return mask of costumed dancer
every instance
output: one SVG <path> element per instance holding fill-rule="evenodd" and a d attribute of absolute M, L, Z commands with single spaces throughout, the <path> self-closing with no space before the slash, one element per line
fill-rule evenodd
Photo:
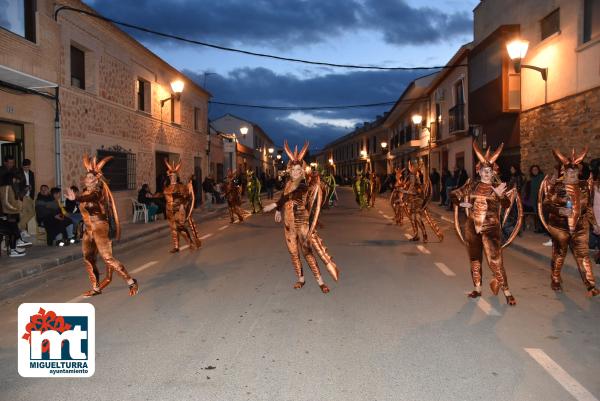
<path fill-rule="evenodd" d="M 590 223 L 596 232 L 600 230 L 596 222 L 593 209 L 593 181 L 591 177 L 587 180 L 579 180 L 579 172 L 578 167 L 583 161 L 588 151 L 587 147 L 582 153 L 577 156 L 574 148 L 570 158 L 565 156 L 554 148 L 553 153 L 563 174 L 561 178 L 546 176 L 540 187 L 538 199 L 538 212 L 540 219 L 552 238 L 551 288 L 555 291 L 562 291 L 561 271 L 569 247 L 577 263 L 578 269 L 589 296 L 597 296 L 600 292 L 595 286 L 595 280 L 588 248 Z"/>
<path fill-rule="evenodd" d="M 405 189 L 400 189 L 404 195 L 403 200 L 405 200 L 406 206 L 413 231 L 413 237 L 409 240 L 414 241 L 419 241 L 419 231 L 421 231 L 423 242 L 427 242 L 428 238 L 423 219 L 426 220 L 440 241 L 443 241 L 443 234 L 436 221 L 430 215 L 427 207 L 432 195 L 432 191 L 431 184 L 427 175 L 423 173 L 424 166 L 422 161 L 417 164 L 413 164 L 409 159 L 408 164 L 409 177 Z"/>
<path fill-rule="evenodd" d="M 260 197 L 261 191 L 261 183 L 259 179 L 255 175 L 253 170 L 247 170 L 247 194 L 250 205 L 252 209 L 252 214 L 262 212 L 263 209 Z"/>
<path fill-rule="evenodd" d="M 338 198 L 337 195 L 336 187 L 337 187 L 336 181 L 334 175 L 331 171 L 328 171 L 323 178 L 323 180 L 326 184 L 328 188 L 328 197 L 327 202 L 329 206 L 330 207 L 334 207 L 336 203 Z"/>
<path fill-rule="evenodd" d="M 374 172 L 369 173 L 369 203 L 370 207 L 374 207 L 375 205 L 377 195 L 380 193 L 381 189 L 381 180 L 379 176 Z"/>
<path fill-rule="evenodd" d="M 109 221 L 114 222 L 115 239 L 120 240 L 120 224 L 113 196 L 108 185 L 103 176 L 102 169 L 105 164 L 112 159 L 112 156 L 106 157 L 98 162 L 96 158 L 90 159 L 86 153 L 83 158 L 83 163 L 87 173 L 83 180 L 84 191 L 77 197 L 72 189 L 68 189 L 66 196 L 70 201 L 78 201 L 84 224 L 84 232 L 82 242 L 82 250 L 84 262 L 91 283 L 92 289 L 84 293 L 83 297 L 89 297 L 101 294 L 103 289 L 109 285 L 112 279 L 113 270 L 117 272 L 126 282 L 129 288 L 129 296 L 137 295 L 139 289 L 137 280 L 131 277 L 122 263 L 113 256 L 112 249 L 112 242 L 109 235 L 111 229 Z M 96 263 L 98 253 L 106 265 L 106 274 L 103 280 L 99 283 L 99 273 Z"/>
<path fill-rule="evenodd" d="M 282 219 L 282 211 L 285 229 L 284 233 L 287 247 L 290 254 L 297 278 L 294 288 L 299 289 L 304 286 L 305 280 L 300 255 L 302 253 L 323 293 L 329 293 L 329 288 L 323 281 L 317 261 L 313 253 L 313 248 L 325 262 L 327 269 L 336 282 L 340 273 L 331 258 L 316 231 L 322 199 L 322 191 L 318 181 L 314 180 L 309 186 L 305 179 L 305 164 L 303 158 L 308 148 L 307 142 L 299 153 L 296 146 L 293 154 L 285 140 L 284 148 L 289 158 L 288 167 L 290 177 L 279 200 L 265 208 L 266 213 L 276 208 L 275 221 L 279 223 Z"/>
<path fill-rule="evenodd" d="M 192 215 L 195 198 L 193 187 L 191 181 L 186 185 L 179 182 L 178 173 L 181 167 L 181 161 L 176 164 L 175 162 L 171 163 L 166 158 L 164 161 L 167 168 L 167 173 L 169 180 L 169 185 L 162 191 L 166 201 L 166 213 L 168 222 L 171 232 L 172 248 L 169 252 L 174 253 L 179 252 L 179 235 L 182 234 L 187 240 L 192 250 L 199 248 L 201 244 L 196 226 L 193 219 Z"/>
<path fill-rule="evenodd" d="M 355 195 L 355 199 L 361 210 L 369 208 L 368 196 L 369 190 L 369 181 L 361 169 L 358 169 L 356 178 L 353 184 L 353 190 Z"/>
<path fill-rule="evenodd" d="M 395 170 L 395 182 L 394 187 L 392 193 L 390 197 L 390 203 L 394 213 L 395 222 L 398 226 L 402 224 L 404 215 L 409 216 L 405 199 L 404 195 L 404 191 L 408 188 L 408 180 L 405 179 L 404 174 L 406 169 L 397 167 Z"/>
<path fill-rule="evenodd" d="M 225 196 L 227 201 L 230 218 L 230 222 L 232 223 L 236 222 L 234 217 L 236 214 L 240 223 L 244 221 L 244 213 L 241 207 L 241 197 L 242 189 L 240 184 L 237 179 L 235 171 L 228 170 L 227 177 L 227 181 L 225 187 Z"/>
<path fill-rule="evenodd" d="M 484 155 L 475 142 L 473 142 L 473 148 L 479 161 L 476 167 L 481 180 L 473 182 L 469 179 L 462 187 L 451 192 L 450 196 L 454 206 L 454 220 L 455 228 L 459 238 L 466 246 L 470 261 L 472 278 L 474 289 L 467 297 L 474 298 L 480 297 L 482 293 L 482 256 L 484 252 L 488 264 L 494 276 L 490 282 L 490 288 L 495 296 L 501 288 L 509 305 L 516 305 L 516 301 L 509 289 L 506 272 L 504 268 L 502 250 L 513 241 L 520 229 L 523 217 L 522 204 L 516 188 L 506 191 L 507 185 L 499 180 L 498 175 L 499 168 L 496 162 L 502 151 L 503 143 L 491 156 L 489 147 Z M 513 231 L 506 242 L 502 245 L 502 227 L 506 221 L 512 208 L 516 204 L 517 210 L 517 220 Z M 459 207 L 464 207 L 467 217 L 464 227 L 464 236 L 459 225 Z M 502 218 L 502 209 L 505 213 Z"/>

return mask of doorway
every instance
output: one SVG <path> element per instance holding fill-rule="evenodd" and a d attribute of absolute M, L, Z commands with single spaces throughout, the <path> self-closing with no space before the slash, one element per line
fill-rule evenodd
<path fill-rule="evenodd" d="M 15 161 L 15 166 L 21 166 L 24 156 L 24 146 L 23 142 L 24 134 L 24 126 L 19 124 L 11 123 L 0 121 L 0 161 L 7 157 L 12 157 Z"/>

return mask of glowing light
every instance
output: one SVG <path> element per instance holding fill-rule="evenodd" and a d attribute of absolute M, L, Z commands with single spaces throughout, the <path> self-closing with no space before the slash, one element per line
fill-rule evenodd
<path fill-rule="evenodd" d="M 381 141 L 381 148 L 386 149 L 388 145 L 387 142 L 383 141 L 382 143 Z"/>
<path fill-rule="evenodd" d="M 269 146 L 268 151 L 269 154 L 273 154 L 274 152 L 274 148 L 270 147 Z"/>
<path fill-rule="evenodd" d="M 240 132 L 244 137 L 248 132 L 248 127 L 244 126 L 240 128 Z"/>
<path fill-rule="evenodd" d="M 173 91 L 175 94 L 179 94 L 183 92 L 184 86 L 184 82 L 181 80 L 176 80 L 172 82 L 171 83 L 171 87 Z"/>
<path fill-rule="evenodd" d="M 506 46 L 509 56 L 513 60 L 519 60 L 525 58 L 528 50 L 529 42 L 525 40 L 515 39 L 514 41 L 508 42 Z"/>
<path fill-rule="evenodd" d="M 416 125 L 421 124 L 423 118 L 422 115 L 418 114 L 414 114 L 412 117 L 412 122 Z"/>

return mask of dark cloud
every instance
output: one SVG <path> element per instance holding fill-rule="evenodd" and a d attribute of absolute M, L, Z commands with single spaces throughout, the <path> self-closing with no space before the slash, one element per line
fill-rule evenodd
<path fill-rule="evenodd" d="M 424 73 L 420 72 L 354 72 L 346 74 L 332 74 L 306 79 L 287 74 L 278 74 L 266 68 L 239 68 L 226 75 L 208 75 L 206 86 L 215 96 L 215 100 L 233 103 L 238 103 L 283 106 L 315 106 L 361 104 L 396 100 L 411 80 Z M 315 127 L 308 127 L 289 119 L 290 112 L 280 111 L 260 110 L 227 106 L 211 105 L 210 117 L 215 118 L 228 113 L 247 119 L 259 124 L 280 146 L 285 138 L 299 143 L 306 139 L 311 140 L 311 148 L 317 148 L 351 130 L 326 124 Z M 332 119 L 357 119 L 361 121 L 369 121 L 391 108 L 387 107 L 305 112 L 318 117 Z M 203 84 L 203 75 L 185 71 L 188 76 L 200 84 Z"/>
<path fill-rule="evenodd" d="M 472 24 L 470 15 L 464 11 L 448 14 L 429 7 L 412 7 L 403 0 L 276 0 L 227 0 L 211 1 L 183 0 L 168 2 L 153 0 L 118 2 L 111 0 L 95 0 L 90 4 L 106 16 L 169 33 L 226 45 L 252 45 L 282 49 L 319 43 L 340 36 L 345 33 L 366 30 L 380 32 L 387 42 L 400 45 L 438 42 L 443 39 L 470 33 Z M 146 40 L 165 41 L 161 38 L 146 36 L 133 32 L 137 37 Z"/>

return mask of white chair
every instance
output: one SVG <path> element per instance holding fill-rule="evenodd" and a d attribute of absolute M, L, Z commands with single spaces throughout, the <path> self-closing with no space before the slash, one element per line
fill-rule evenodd
<path fill-rule="evenodd" d="M 136 199 L 132 198 L 131 199 L 133 207 L 133 223 L 135 223 L 139 221 L 144 221 L 144 223 L 148 223 L 148 211 L 146 205 L 139 202 Z"/>

